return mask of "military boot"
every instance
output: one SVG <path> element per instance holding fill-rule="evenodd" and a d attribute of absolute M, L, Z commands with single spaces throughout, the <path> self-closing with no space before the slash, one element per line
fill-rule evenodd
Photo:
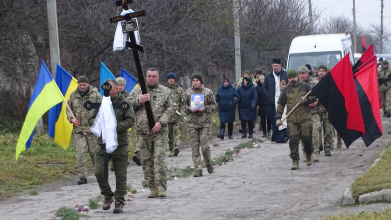
<path fill-rule="evenodd" d="M 174 151 L 170 149 L 170 152 L 169 157 L 173 157 L 174 155 Z"/>
<path fill-rule="evenodd" d="M 331 156 L 331 154 L 330 150 L 326 150 L 325 148 L 325 156 Z"/>
<path fill-rule="evenodd" d="M 162 187 L 158 187 L 158 197 L 167 197 L 166 191 L 167 190 Z"/>
<path fill-rule="evenodd" d="M 105 210 L 109 210 L 111 205 L 113 202 L 114 201 L 113 196 L 105 196 L 104 202 L 102 206 L 102 209 Z"/>
<path fill-rule="evenodd" d="M 199 177 L 203 176 L 202 171 L 203 170 L 195 170 L 194 177 Z"/>
<path fill-rule="evenodd" d="M 312 157 L 312 162 L 319 162 L 319 157 L 318 153 L 314 151 L 312 154 L 311 159 Z"/>
<path fill-rule="evenodd" d="M 390 118 L 391 117 L 391 113 L 389 112 L 386 113 L 387 118 Z"/>
<path fill-rule="evenodd" d="M 339 150 L 342 146 L 342 142 L 340 138 L 337 138 L 337 147 Z"/>
<path fill-rule="evenodd" d="M 206 166 L 209 174 L 212 174 L 214 171 L 214 169 L 211 163 L 207 164 Z"/>
<path fill-rule="evenodd" d="M 156 198 L 158 195 L 158 189 L 155 187 L 149 189 L 152 191 L 148 194 L 148 198 Z"/>
<path fill-rule="evenodd" d="M 173 156 L 178 156 L 178 155 L 180 151 L 181 150 L 177 147 L 174 148 L 174 152 Z"/>
<path fill-rule="evenodd" d="M 123 213 L 123 209 L 124 203 L 123 203 L 119 201 L 115 201 L 115 207 L 113 211 L 113 213 Z"/>
<path fill-rule="evenodd" d="M 141 161 L 141 159 L 139 151 L 136 151 L 133 157 L 133 161 L 139 166 L 143 165 L 142 164 Z"/>
<path fill-rule="evenodd" d="M 292 165 L 291 170 L 298 170 L 299 168 L 299 161 L 297 160 L 293 160 L 293 164 Z"/>
<path fill-rule="evenodd" d="M 319 146 L 319 152 L 323 151 L 324 149 L 323 145 Z"/>
<path fill-rule="evenodd" d="M 85 178 L 80 178 L 78 182 L 78 185 L 87 184 L 87 179 Z"/>
<path fill-rule="evenodd" d="M 307 154 L 306 157 L 306 162 L 307 166 L 311 166 L 312 164 L 312 154 Z"/>
<path fill-rule="evenodd" d="M 224 137 L 225 129 L 220 129 L 220 134 L 219 134 L 216 136 L 222 140 L 224 140 Z"/>

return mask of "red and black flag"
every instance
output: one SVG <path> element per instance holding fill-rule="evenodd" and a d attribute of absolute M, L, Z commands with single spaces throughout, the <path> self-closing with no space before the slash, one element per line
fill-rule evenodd
<path fill-rule="evenodd" d="M 348 147 L 356 140 L 365 133 L 365 129 L 360 106 L 357 94 L 352 70 L 349 58 L 349 54 L 348 54 L 331 69 L 329 73 L 324 76 L 317 85 L 313 87 L 312 92 L 318 99 L 323 106 L 327 109 L 329 120 L 344 141 L 345 145 Z"/>
<path fill-rule="evenodd" d="M 358 68 L 369 60 L 374 56 L 373 44 L 371 44 L 365 52 L 364 52 L 360 58 L 352 68 L 354 74 L 355 73 L 358 71 Z"/>
<path fill-rule="evenodd" d="M 363 34 L 362 39 L 362 53 L 364 53 L 365 52 L 367 48 L 364 36 Z"/>
<path fill-rule="evenodd" d="M 365 128 L 365 133 L 362 138 L 366 146 L 368 146 L 374 142 L 377 138 L 381 137 L 383 132 L 382 130 L 381 117 L 379 109 L 381 108 L 379 93 L 377 75 L 377 59 L 374 55 L 373 58 L 366 62 L 366 63 L 359 67 L 358 71 L 355 75 L 355 84 L 359 101 Z"/>

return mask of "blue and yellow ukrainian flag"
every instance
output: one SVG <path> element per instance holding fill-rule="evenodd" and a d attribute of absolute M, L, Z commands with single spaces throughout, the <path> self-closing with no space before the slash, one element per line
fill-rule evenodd
<path fill-rule="evenodd" d="M 132 76 L 132 75 L 122 68 L 121 69 L 120 77 L 123 77 L 125 79 L 126 83 L 125 90 L 130 93 L 134 88 L 136 88 L 137 85 L 138 87 L 137 80 L 137 79 Z"/>
<path fill-rule="evenodd" d="M 56 143 L 65 149 L 67 149 L 70 143 L 73 127 L 73 125 L 68 121 L 66 111 L 66 104 L 64 100 L 62 103 L 58 104 L 49 110 L 48 125 L 48 133 L 50 137 L 54 138 L 54 142 Z M 54 81 L 55 81 L 66 101 L 68 100 L 72 92 L 76 90 L 78 86 L 77 80 L 75 78 L 59 65 L 57 64 L 56 72 Z"/>
<path fill-rule="evenodd" d="M 102 86 L 103 85 L 105 80 L 109 79 L 113 79 L 115 80 L 116 78 L 106 66 L 102 61 L 100 64 L 100 87 L 99 87 L 101 95 L 102 95 L 102 97 L 104 96 Z"/>
<path fill-rule="evenodd" d="M 17 160 L 21 152 L 29 148 L 30 147 L 33 136 L 34 129 L 38 121 L 42 116 L 46 112 L 55 105 L 63 101 L 63 97 L 59 89 L 53 79 L 47 67 L 43 61 L 42 62 L 38 78 L 36 82 L 32 96 L 30 102 L 27 114 L 17 143 L 16 150 L 16 160 Z"/>

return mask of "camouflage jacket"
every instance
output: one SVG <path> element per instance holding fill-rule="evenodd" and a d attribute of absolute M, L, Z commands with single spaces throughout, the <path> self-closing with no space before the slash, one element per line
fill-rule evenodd
<path fill-rule="evenodd" d="M 118 145 L 128 145 L 129 143 L 129 134 L 128 129 L 132 127 L 133 127 L 135 120 L 134 111 L 133 113 L 133 109 L 130 105 L 130 108 L 126 110 L 120 109 L 114 109 L 114 113 L 116 118 L 117 124 L 116 128 Z M 120 93 L 118 93 L 116 97 L 110 99 L 113 104 L 116 103 L 122 103 L 123 101 L 127 101 L 127 99 Z M 98 111 L 98 109 L 93 109 L 91 113 L 91 115 L 88 121 L 90 126 L 92 126 L 97 115 Z M 100 136 L 97 143 L 99 144 L 103 144 L 102 139 Z"/>
<path fill-rule="evenodd" d="M 148 92 L 151 98 L 150 102 L 154 116 L 155 122 L 159 121 L 162 125 L 161 132 L 168 132 L 167 126 L 169 122 L 171 117 L 174 115 L 177 108 L 174 98 L 171 95 L 171 91 L 166 87 L 162 85 L 158 84 L 157 86 L 147 86 Z M 128 98 L 130 103 L 133 107 L 135 112 L 136 120 L 136 124 L 135 128 L 137 133 L 149 134 L 152 133 L 150 130 L 144 104 L 139 104 L 138 101 L 139 97 L 142 93 L 141 91 L 141 87 L 136 87 L 133 91 Z"/>
<path fill-rule="evenodd" d="M 206 127 L 210 127 L 211 125 L 211 113 L 216 109 L 217 105 L 214 94 L 213 93 L 210 89 L 206 88 L 202 85 L 198 88 L 196 88 L 192 87 L 186 90 L 183 103 L 182 105 L 182 109 L 187 115 L 187 122 L 189 127 L 198 128 Z M 205 110 L 201 112 L 193 112 L 190 110 L 191 102 L 191 95 L 194 94 L 204 94 L 204 106 Z"/>
<path fill-rule="evenodd" d="M 184 98 L 184 91 L 176 82 L 172 85 L 168 85 L 166 82 L 165 86 L 169 88 L 171 90 L 171 94 L 174 98 L 177 106 L 176 111 L 180 112 L 182 107 L 182 103 Z M 172 123 L 181 121 L 181 116 L 179 115 L 175 112 L 175 114 L 171 117 L 169 122 Z"/>
<path fill-rule="evenodd" d="M 73 133 L 83 133 L 84 135 L 89 134 L 91 134 L 90 127 L 88 121 L 90 114 L 83 106 L 85 102 L 90 101 L 93 103 L 101 103 L 102 98 L 101 95 L 98 90 L 94 87 L 90 85 L 88 88 L 88 90 L 84 96 L 82 96 L 80 91 L 79 88 L 72 92 L 68 101 L 68 104 L 73 113 L 78 121 L 80 122 L 80 126 L 73 126 Z M 73 118 L 71 113 L 67 107 L 66 109 L 67 117 L 69 121 Z"/>
<path fill-rule="evenodd" d="M 320 102 L 318 102 L 317 106 L 313 107 L 310 107 L 311 111 L 311 114 L 317 114 L 327 112 L 326 110 Z M 316 77 L 317 78 L 309 77 L 307 81 L 304 81 L 309 84 L 311 89 L 319 82 L 319 79 Z"/>
<path fill-rule="evenodd" d="M 386 79 L 391 73 L 391 68 L 389 67 L 386 69 L 383 68 L 383 66 L 380 66 L 378 69 L 378 79 Z M 382 84 L 379 84 L 379 91 L 386 91 L 391 88 L 391 80 L 386 80 L 386 82 Z"/>
<path fill-rule="evenodd" d="M 121 94 L 127 99 L 129 97 L 129 93 L 125 90 L 121 91 L 123 92 L 118 92 Z"/>
<path fill-rule="evenodd" d="M 277 103 L 277 108 L 276 119 L 280 119 L 284 111 L 285 105 L 287 106 L 287 114 L 293 109 L 296 104 L 300 102 L 301 97 L 305 96 L 311 89 L 310 85 L 304 82 L 300 81 L 295 85 L 293 86 L 289 83 L 282 91 Z M 310 108 L 308 104 L 312 103 L 316 101 L 316 97 L 310 94 L 307 98 L 307 103 L 299 105 L 290 115 L 287 120 L 287 123 L 299 123 L 307 121 L 312 120 L 311 112 Z"/>

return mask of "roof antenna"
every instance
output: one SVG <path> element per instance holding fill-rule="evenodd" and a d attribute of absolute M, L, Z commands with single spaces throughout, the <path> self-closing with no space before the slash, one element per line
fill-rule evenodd
<path fill-rule="evenodd" d="M 313 35 L 314 37 L 314 48 L 316 48 L 316 43 L 315 38 L 316 40 L 315 35 Z"/>

